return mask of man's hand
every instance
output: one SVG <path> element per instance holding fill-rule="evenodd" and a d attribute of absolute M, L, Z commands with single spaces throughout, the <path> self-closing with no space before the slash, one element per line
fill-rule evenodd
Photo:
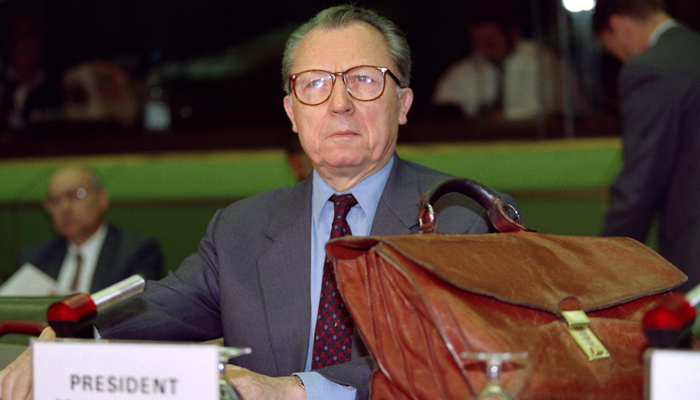
<path fill-rule="evenodd" d="M 0 372 L 0 385 L 1 391 L 0 396 L 0 400 L 24 400 L 32 398 L 31 387 L 32 389 L 31 354 L 31 348 L 28 348 L 10 364 Z M 50 341 L 55 339 L 56 335 L 53 329 L 49 327 L 43 330 L 38 340 L 45 341 Z"/>
<path fill-rule="evenodd" d="M 225 379 L 236 388 L 244 400 L 294 400 L 298 399 L 303 400 L 307 399 L 306 391 L 300 384 L 299 378 L 295 376 L 283 377 L 270 377 L 253 372 L 247 369 L 229 364 L 225 368 Z"/>

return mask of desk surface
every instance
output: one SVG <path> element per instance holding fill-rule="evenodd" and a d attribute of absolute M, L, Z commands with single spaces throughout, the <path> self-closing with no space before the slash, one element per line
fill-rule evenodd
<path fill-rule="evenodd" d="M 28 347 L 24 345 L 0 343 L 0 369 L 4 369 L 8 365 Z"/>

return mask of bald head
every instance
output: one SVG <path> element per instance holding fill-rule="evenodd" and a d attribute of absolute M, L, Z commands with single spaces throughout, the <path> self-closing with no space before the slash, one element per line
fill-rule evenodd
<path fill-rule="evenodd" d="M 50 216 L 55 230 L 57 234 L 76 245 L 80 245 L 93 235 L 104 221 L 104 215 L 109 206 L 109 197 L 106 191 L 102 188 L 95 174 L 84 166 L 70 165 L 57 170 L 50 179 L 47 190 L 47 197 L 43 205 Z"/>

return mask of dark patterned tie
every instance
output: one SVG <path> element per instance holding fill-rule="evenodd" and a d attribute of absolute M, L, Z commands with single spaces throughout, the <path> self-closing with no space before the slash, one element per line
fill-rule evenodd
<path fill-rule="evenodd" d="M 76 256 L 76 268 L 74 277 L 72 282 L 71 289 L 73 292 L 77 291 L 78 284 L 80 277 L 81 270 L 82 264 L 82 258 L 79 252 Z"/>
<path fill-rule="evenodd" d="M 325 259 L 322 285 L 317 322 L 314 335 L 314 344 L 312 356 L 312 369 L 316 369 L 350 361 L 353 324 L 353 320 L 337 290 L 335 275 L 331 262 L 326 255 Z M 351 230 L 346 220 L 346 216 L 352 207 L 356 205 L 357 201 L 351 193 L 344 195 L 334 195 L 329 198 L 334 202 L 334 217 L 331 230 L 331 239 L 351 234 Z"/>

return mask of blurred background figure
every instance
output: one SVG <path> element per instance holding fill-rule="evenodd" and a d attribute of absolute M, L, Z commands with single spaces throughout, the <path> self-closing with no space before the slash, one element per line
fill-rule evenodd
<path fill-rule="evenodd" d="M 28 12 L 19 12 L 4 16 L 1 42 L 2 48 L 0 70 L 0 131 L 7 135 L 7 131 L 17 132 L 25 130 L 34 122 L 41 120 L 46 114 L 60 109 L 62 102 L 62 96 L 60 81 L 57 76 L 46 69 L 44 65 L 48 34 L 47 26 L 41 17 Z"/>
<path fill-rule="evenodd" d="M 105 60 L 91 60 L 70 68 L 63 74 L 62 79 L 64 93 L 65 115 L 68 120 L 90 122 L 105 120 L 113 121 L 126 128 L 130 128 L 136 121 L 139 111 L 136 97 L 130 87 L 130 78 L 128 73 L 113 63 Z"/>
<path fill-rule="evenodd" d="M 485 117 L 518 120 L 534 119 L 541 115 L 558 112 L 563 109 L 562 86 L 562 64 L 555 52 L 539 43 L 521 36 L 521 24 L 517 17 L 515 4 L 512 0 L 472 1 L 466 11 L 466 31 L 471 44 L 472 54 L 450 66 L 437 82 L 432 101 L 434 105 L 450 105 L 459 107 L 463 115 L 469 118 Z M 572 89 L 575 104 L 580 103 L 578 99 L 580 91 L 577 84 Z"/>
<path fill-rule="evenodd" d="M 654 217 L 658 215 L 658 240 L 660 253 L 690 278 L 679 290 L 686 291 L 700 284 L 700 209 L 696 206 L 700 195 L 700 83 L 700 35 L 671 18 L 665 10 L 663 0 L 598 0 L 593 20 L 593 29 L 606 49 L 624 64 L 619 76 L 619 90 L 623 128 L 623 146 L 624 166 L 611 188 L 609 208 L 602 235 L 631 237 L 645 242 Z"/>
<path fill-rule="evenodd" d="M 307 178 L 313 170 L 313 166 L 311 160 L 302 148 L 298 135 L 290 132 L 285 142 L 285 150 L 288 163 L 297 181 L 300 182 Z"/>
<path fill-rule="evenodd" d="M 134 274 L 140 274 L 147 279 L 157 279 L 161 278 L 162 258 L 160 245 L 153 239 L 132 233 L 106 223 L 104 217 L 110 203 L 109 195 L 103 187 L 94 172 L 79 166 L 65 166 L 53 174 L 48 185 L 48 194 L 44 204 L 45 209 L 51 218 L 52 223 L 58 237 L 53 239 L 23 248 L 18 258 L 17 267 L 29 262 L 58 281 L 59 288 L 66 292 L 83 292 L 92 293 L 118 282 Z"/>

